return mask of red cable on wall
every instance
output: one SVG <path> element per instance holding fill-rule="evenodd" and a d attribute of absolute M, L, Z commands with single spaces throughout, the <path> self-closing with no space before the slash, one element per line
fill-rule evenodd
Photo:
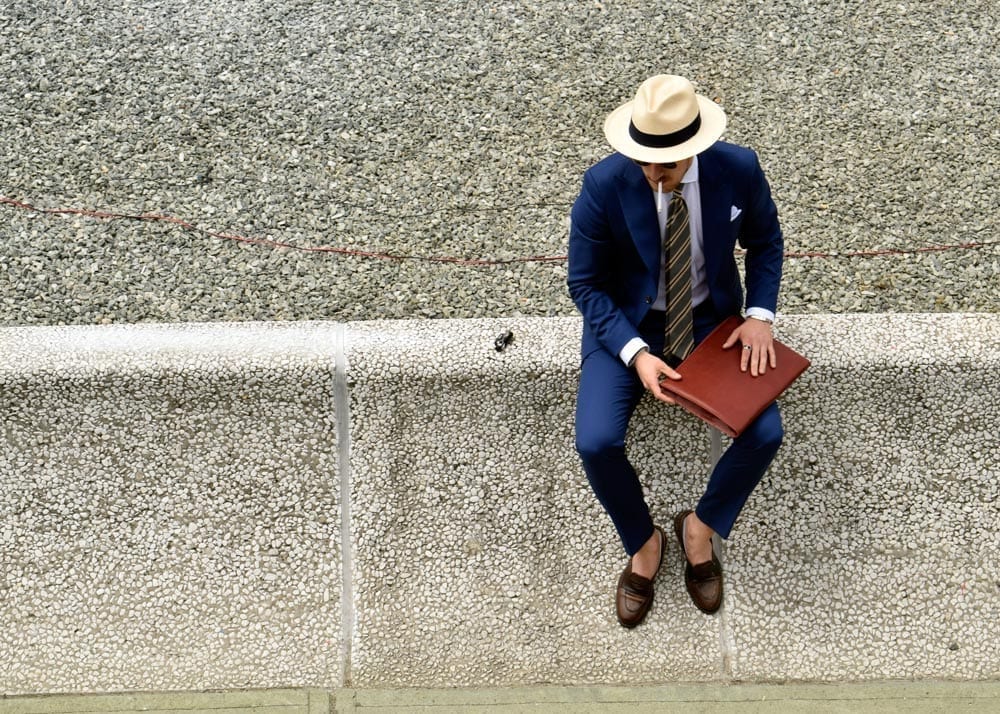
<path fill-rule="evenodd" d="M 338 254 L 366 258 L 389 260 L 409 260 L 470 266 L 483 266 L 539 262 L 564 262 L 568 257 L 564 255 L 549 255 L 527 256 L 508 259 L 473 259 L 445 256 L 423 256 L 327 246 L 302 246 L 270 239 L 250 237 L 204 229 L 186 220 L 167 215 L 146 213 L 132 214 L 76 208 L 40 208 L 28 203 L 0 196 L 0 202 L 20 209 L 46 214 L 73 215 L 102 219 L 121 219 L 151 222 L 163 222 L 173 224 L 190 231 L 198 232 L 220 239 L 278 248 L 284 248 L 305 252 Z M 937 252 L 960 249 L 971 249 L 1000 244 L 1000 240 L 951 244 L 940 244 L 907 249 L 880 249 L 838 252 L 807 252 L 785 251 L 785 258 L 814 258 L 869 257 Z"/>

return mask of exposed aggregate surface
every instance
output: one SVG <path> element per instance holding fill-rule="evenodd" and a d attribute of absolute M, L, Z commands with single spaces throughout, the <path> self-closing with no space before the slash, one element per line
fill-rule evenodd
<path fill-rule="evenodd" d="M 0 6 L 0 139 L 5 149 L 0 195 L 35 207 L 174 216 L 207 230 L 309 247 L 324 246 L 429 258 L 504 259 L 554 255 L 555 260 L 480 266 L 316 252 L 237 242 L 168 222 L 46 213 L 0 202 L 0 324 L 9 326 L 201 321 L 499 317 L 503 323 L 350 323 L 356 352 L 348 345 L 350 422 L 332 423 L 334 327 L 323 325 L 240 325 L 228 339 L 208 326 L 128 329 L 59 333 L 12 330 L 5 335 L 3 545 L 4 691 L 286 685 L 336 686 L 348 672 L 361 684 L 441 684 L 735 678 L 996 677 L 996 601 L 996 327 L 977 316 L 817 317 L 818 332 L 788 323 L 794 346 L 821 358 L 784 405 L 790 440 L 729 550 L 730 598 L 725 617 L 706 622 L 681 592 L 676 551 L 646 633 L 661 646 L 649 649 L 612 621 L 609 583 L 622 558 L 604 517 L 581 476 L 569 434 L 578 322 L 510 319 L 576 314 L 565 290 L 566 217 L 585 167 L 607 154 L 600 123 L 648 75 L 665 70 L 689 76 L 730 115 L 729 139 L 758 148 L 777 200 L 790 253 L 780 308 L 784 313 L 997 311 L 1000 275 L 995 190 L 1000 151 L 997 11 L 990 2 L 556 3 L 220 1 L 12 2 Z M 705 457 L 668 438 L 657 413 L 643 403 L 631 444 L 658 519 L 687 504 L 702 479 Z M 356 627 L 342 622 L 338 436 L 350 435 Z M 498 356 L 488 342 L 505 326 L 518 333 L 512 348 Z M 861 610 L 856 603 L 880 591 L 894 595 Z M 567 536 L 554 550 L 540 523 Z M 154 338 L 158 363 L 143 352 L 143 334 Z M 937 252 L 905 251 L 966 243 L 983 245 Z M 844 255 L 867 250 L 897 251 L 877 258 Z M 553 573 L 565 582 L 531 580 L 532 573 Z"/>
<path fill-rule="evenodd" d="M 1000 31 L 994 2 L 717 2 L 374 2 L 137 0 L 123 3 L 12 0 L 0 6 L 0 143 L 4 148 L 0 195 L 46 209 L 66 208 L 174 216 L 207 230 L 292 244 L 432 257 L 499 259 L 565 255 L 568 212 L 585 168 L 609 152 L 600 130 L 605 114 L 632 96 L 641 79 L 658 72 L 682 73 L 727 110 L 727 139 L 757 148 L 772 185 L 791 254 L 839 252 L 838 257 L 788 257 L 780 307 L 782 312 L 997 311 L 1000 283 L 995 189 L 1000 162 Z M 144 322 L 574 315 L 566 292 L 564 260 L 477 266 L 311 252 L 229 241 L 167 223 L 38 213 L 0 202 L 0 324 L 91 324 Z M 866 250 L 901 250 L 985 242 L 974 248 L 865 257 L 842 255 Z"/>

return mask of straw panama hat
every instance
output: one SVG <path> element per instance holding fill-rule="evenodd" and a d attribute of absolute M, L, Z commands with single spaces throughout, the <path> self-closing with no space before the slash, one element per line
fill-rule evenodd
<path fill-rule="evenodd" d="M 683 160 L 694 156 L 707 148 L 720 138 L 726 126 L 725 112 L 709 98 L 696 94 L 690 81 L 677 75 L 656 75 L 644 81 L 638 88 L 634 100 L 619 107 L 609 114 L 604 123 L 604 133 L 612 147 L 629 158 L 652 163 L 665 163 Z"/>

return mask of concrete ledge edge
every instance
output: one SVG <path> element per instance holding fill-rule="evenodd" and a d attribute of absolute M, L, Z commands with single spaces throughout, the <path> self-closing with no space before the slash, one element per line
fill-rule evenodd
<path fill-rule="evenodd" d="M 986 703 L 1000 698 L 1000 681 L 918 681 L 892 680 L 862 682 L 742 684 L 682 684 L 632 687 L 622 686 L 534 686 L 503 688 L 364 689 L 342 688 L 330 690 L 307 688 L 189 692 L 86 694 L 65 694 L 0 697 L 0 714 L 72 714 L 84 712 L 165 711 L 169 710 L 206 711 L 239 710 L 261 712 L 276 710 L 314 714 L 363 711 L 452 710 L 459 707 L 480 708 L 501 712 L 539 706 L 572 707 L 638 705 L 756 704 L 755 710 L 776 710 L 795 702 L 839 702 L 843 708 L 869 701 L 892 707 L 895 702 L 913 712 L 936 711 L 954 701 Z"/>

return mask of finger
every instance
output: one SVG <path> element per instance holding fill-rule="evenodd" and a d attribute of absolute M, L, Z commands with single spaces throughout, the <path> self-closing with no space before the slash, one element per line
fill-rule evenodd
<path fill-rule="evenodd" d="M 672 397 L 669 393 L 662 390 L 658 390 L 653 393 L 654 397 L 658 400 L 668 404 L 676 404 L 675 400 Z"/>
<path fill-rule="evenodd" d="M 776 352 L 772 343 L 768 348 L 769 359 L 770 365 L 772 369 L 776 369 L 777 365 Z"/>
<path fill-rule="evenodd" d="M 666 365 L 665 364 L 660 373 L 672 380 L 677 381 L 682 379 L 682 375 L 673 369 Z"/>
<path fill-rule="evenodd" d="M 656 382 L 648 388 L 655 398 L 659 400 L 673 405 L 675 402 L 668 392 L 663 389 L 658 382 Z"/>
<path fill-rule="evenodd" d="M 727 339 L 723 344 L 723 349 L 728 349 L 734 345 L 737 341 L 738 335 L 738 328 L 731 333 Z"/>
<path fill-rule="evenodd" d="M 742 353 L 741 358 L 741 371 L 745 373 L 750 365 L 752 350 L 750 345 L 743 345 Z"/>

